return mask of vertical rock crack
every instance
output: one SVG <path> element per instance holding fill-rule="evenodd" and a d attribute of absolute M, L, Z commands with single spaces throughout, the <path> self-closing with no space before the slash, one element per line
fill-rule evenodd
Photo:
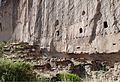
<path fill-rule="evenodd" d="M 92 33 L 90 37 L 89 43 L 93 43 L 91 42 L 95 39 L 96 35 L 97 22 L 101 19 L 102 15 L 100 11 L 101 7 L 101 2 L 98 0 L 97 0 L 98 2 L 96 10 L 96 12 L 93 18 L 91 19 L 90 24 L 93 22 L 94 24 L 92 29 Z"/>

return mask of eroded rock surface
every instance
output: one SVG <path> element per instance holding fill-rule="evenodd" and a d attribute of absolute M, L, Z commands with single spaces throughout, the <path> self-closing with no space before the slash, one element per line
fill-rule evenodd
<path fill-rule="evenodd" d="M 120 50 L 120 11 L 119 13 L 120 7 L 120 1 L 118 0 L 10 0 L 12 1 L 6 0 L 1 0 L 0 15 L 0 29 L 1 27 L 0 38 L 2 40 L 4 40 L 12 38 L 22 41 L 28 42 L 31 44 L 39 44 L 41 48 L 45 48 L 49 51 L 51 50 L 52 52 L 57 51 L 57 52 L 78 53 L 84 52 L 89 53 L 93 53 L 97 52 L 101 53 L 106 52 L 104 53 L 117 52 Z"/>

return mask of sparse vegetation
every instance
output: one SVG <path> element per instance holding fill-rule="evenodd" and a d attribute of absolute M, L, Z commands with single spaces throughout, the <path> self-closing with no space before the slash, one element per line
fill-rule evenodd
<path fill-rule="evenodd" d="M 51 82 L 51 79 L 48 77 L 40 75 L 37 76 L 39 82 Z"/>
<path fill-rule="evenodd" d="M 81 80 L 80 77 L 75 74 L 70 73 L 66 72 L 63 72 L 58 74 L 58 78 L 62 81 L 66 82 L 71 81 L 80 81 Z"/>
<path fill-rule="evenodd" d="M 3 55 L 3 48 L 6 44 L 6 42 L 4 41 L 0 41 L 0 57 L 4 56 Z"/>
<path fill-rule="evenodd" d="M 34 74 L 33 73 L 32 65 L 31 64 L 27 62 L 17 61 L 15 62 L 9 59 L 0 59 L 0 79 L 2 82 L 11 81 L 31 81 L 36 80 L 36 75 Z"/>

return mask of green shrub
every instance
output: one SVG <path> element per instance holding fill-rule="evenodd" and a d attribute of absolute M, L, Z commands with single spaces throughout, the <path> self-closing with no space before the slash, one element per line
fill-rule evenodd
<path fill-rule="evenodd" d="M 50 82 L 51 79 L 48 77 L 47 76 L 39 75 L 38 77 L 38 81 L 41 82 Z"/>
<path fill-rule="evenodd" d="M 59 74 L 58 75 L 57 77 L 62 81 L 80 81 L 80 77 L 75 74 L 72 74 L 67 72 L 63 72 Z"/>
<path fill-rule="evenodd" d="M 32 65 L 31 64 L 27 62 L 17 61 L 15 62 L 11 60 L 7 59 L 0 59 L 0 79 L 2 82 L 11 81 L 31 81 L 36 80 L 36 75 L 34 74 L 33 73 Z"/>
<path fill-rule="evenodd" d="M 6 42 L 4 41 L 0 41 L 0 57 L 4 56 L 3 55 L 3 48 L 6 44 Z"/>

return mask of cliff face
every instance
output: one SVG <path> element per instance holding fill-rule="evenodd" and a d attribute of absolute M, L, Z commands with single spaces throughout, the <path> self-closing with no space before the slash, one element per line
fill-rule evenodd
<path fill-rule="evenodd" d="M 0 35 L 0 39 L 6 40 L 3 38 L 10 39 L 8 38 L 13 38 L 22 41 L 28 42 L 31 44 L 39 44 L 41 48 L 47 48 L 48 50 L 61 52 L 76 53 L 82 53 L 80 52 L 89 53 L 98 52 L 103 53 L 103 52 L 107 53 L 114 52 L 118 52 L 120 49 L 120 1 L 118 0 L 11 0 L 11 2 L 8 1 L 10 0 L 4 0 L 4 3 L 2 2 L 1 5 L 0 11 L 2 14 L 5 13 L 3 16 L 1 15 L 0 20 L 2 29 L 6 29 L 5 30 L 1 30 Z M 5 12 L 6 10 L 9 14 L 9 16 Z M 5 4 L 7 5 L 2 5 L 3 4 Z"/>
<path fill-rule="evenodd" d="M 7 0 L 0 0 L 0 40 L 7 40 L 11 38 L 12 34 L 12 29 L 13 31 L 12 24 L 12 12 L 13 14 L 12 10 L 13 4 L 12 6 L 12 1 L 10 0 L 5 1 Z"/>

